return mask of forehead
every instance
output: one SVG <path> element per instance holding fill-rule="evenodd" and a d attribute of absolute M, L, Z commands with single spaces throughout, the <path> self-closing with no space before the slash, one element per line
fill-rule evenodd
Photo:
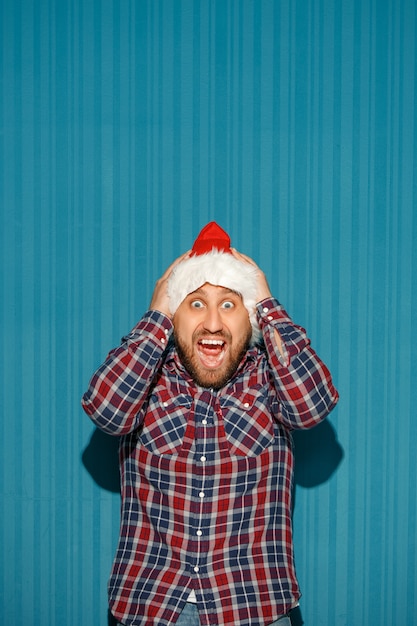
<path fill-rule="evenodd" d="M 241 294 L 236 291 L 226 287 L 215 285 L 210 284 L 212 283 L 206 283 L 186 296 L 188 297 L 193 297 L 198 296 L 206 298 L 222 297 L 229 296 L 236 296 L 242 300 Z"/>

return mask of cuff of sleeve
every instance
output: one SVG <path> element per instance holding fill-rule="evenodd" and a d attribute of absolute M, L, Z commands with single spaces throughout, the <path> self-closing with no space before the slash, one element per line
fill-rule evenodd
<path fill-rule="evenodd" d="M 279 360 L 282 365 L 289 365 L 292 358 L 301 352 L 310 343 L 304 328 L 295 324 L 284 309 L 276 299 L 271 298 L 258 303 L 258 321 L 263 333 L 265 342 L 268 343 L 267 338 L 273 336 L 273 329 L 278 332 L 283 345 L 284 356 L 280 355 Z"/>
<path fill-rule="evenodd" d="M 129 343 L 135 343 L 140 340 L 145 336 L 151 339 L 156 339 L 159 344 L 164 348 L 166 347 L 172 332 L 173 326 L 171 319 L 164 314 L 156 310 L 148 310 L 138 323 L 127 336 L 122 339 Z"/>
<path fill-rule="evenodd" d="M 289 317 L 279 302 L 275 298 L 271 297 L 263 300 L 257 304 L 257 311 L 260 324 L 265 323 L 276 321 L 288 321 Z"/>
<path fill-rule="evenodd" d="M 270 354 L 274 353 L 277 360 L 276 365 L 280 365 L 284 367 L 288 367 L 290 363 L 290 356 L 285 339 L 282 335 L 281 330 L 284 324 L 290 321 L 288 315 L 280 304 L 276 299 L 271 297 L 262 301 L 257 304 L 258 322 L 263 334 L 266 345 Z M 279 333 L 282 343 L 283 355 L 278 349 L 274 336 L 275 331 Z"/>

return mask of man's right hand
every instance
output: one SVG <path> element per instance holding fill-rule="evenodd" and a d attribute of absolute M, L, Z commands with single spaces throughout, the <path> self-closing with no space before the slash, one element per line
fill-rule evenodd
<path fill-rule="evenodd" d="M 188 251 L 180 256 L 170 265 L 161 277 L 156 283 L 150 305 L 150 310 L 157 310 L 169 317 L 172 318 L 169 303 L 169 298 L 167 292 L 168 282 L 173 270 L 179 263 L 187 258 L 189 258 L 191 251 Z"/>

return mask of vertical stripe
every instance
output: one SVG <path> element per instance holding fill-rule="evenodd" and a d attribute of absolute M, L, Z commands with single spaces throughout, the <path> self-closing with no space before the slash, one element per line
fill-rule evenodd
<path fill-rule="evenodd" d="M 213 218 L 230 231 L 234 245 L 260 262 L 273 290 L 298 323 L 306 326 L 318 351 L 330 365 L 341 393 L 341 403 L 323 430 L 295 435 L 298 479 L 294 517 L 297 564 L 303 594 L 301 612 L 305 624 L 413 623 L 417 620 L 415 447 L 417 429 L 411 391 L 416 360 L 413 335 L 417 293 L 416 224 L 417 89 L 416 56 L 417 12 L 413 0 L 355 0 L 351 2 L 268 0 L 102 0 L 4 0 L 1 6 L 0 190 L 1 224 L 2 451 L 0 465 L 2 622 L 17 624 L 106 624 L 106 581 L 118 533 L 116 444 L 98 436 L 79 408 L 79 399 L 92 370 L 148 306 L 156 279 L 176 256 L 188 248 L 201 227 Z"/>

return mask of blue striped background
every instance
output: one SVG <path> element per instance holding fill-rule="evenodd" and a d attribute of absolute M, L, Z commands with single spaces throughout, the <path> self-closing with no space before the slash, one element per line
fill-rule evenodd
<path fill-rule="evenodd" d="M 93 369 L 147 308 L 155 280 L 175 257 L 189 247 L 201 227 L 213 218 L 231 233 L 234 246 L 253 257 L 267 273 L 272 289 L 299 324 L 306 325 L 315 346 L 331 368 L 342 397 L 326 428 L 296 438 L 298 469 L 294 519 L 298 573 L 304 594 L 298 619 L 307 626 L 410 625 L 417 623 L 416 416 L 411 394 L 416 364 L 414 327 L 416 303 L 417 84 L 416 57 L 417 10 L 414 0 L 135 0 L 3 0 L 0 6 L 1 42 L 0 154 L 1 250 L 1 378 L 2 418 L 0 474 L 1 511 L 0 622 L 17 626 L 107 626 L 106 582 L 117 538 L 119 497 L 115 485 L 115 447 L 96 433 L 78 403 Z"/>

